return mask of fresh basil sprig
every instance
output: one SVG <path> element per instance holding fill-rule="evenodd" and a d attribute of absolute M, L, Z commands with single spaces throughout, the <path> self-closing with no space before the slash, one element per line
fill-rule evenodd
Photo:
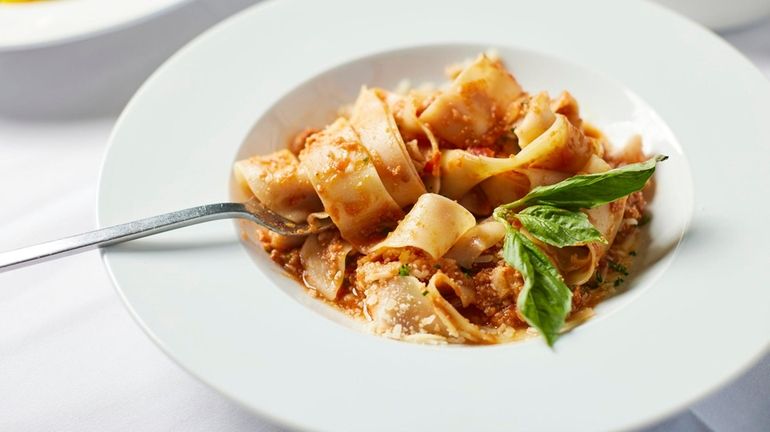
<path fill-rule="evenodd" d="M 657 163 L 666 160 L 667 156 L 659 155 L 644 162 L 632 164 L 600 173 L 573 176 L 561 182 L 552 185 L 535 187 L 525 197 L 497 208 L 513 210 L 539 204 L 548 205 L 570 210 L 587 209 L 603 205 L 642 189 L 655 170 Z"/>
<path fill-rule="evenodd" d="M 591 223 L 584 212 L 567 210 L 547 205 L 535 205 L 518 212 L 515 216 L 532 236 L 545 243 L 558 247 L 582 245 L 592 242 L 608 243 Z"/>
<path fill-rule="evenodd" d="M 549 346 L 553 345 L 571 309 L 572 293 L 564 282 L 562 277 L 545 254 L 529 239 L 505 222 L 507 232 L 504 240 L 503 257 L 507 263 L 516 269 L 522 276 L 524 280 L 524 286 L 517 297 L 517 308 L 529 324 L 539 330 Z"/>
<path fill-rule="evenodd" d="M 666 160 L 668 156 L 657 156 L 644 162 L 629 165 L 601 173 L 575 176 L 553 185 L 534 188 L 524 197 L 514 202 L 497 207 L 492 215 L 505 226 L 506 230 L 502 251 L 504 260 L 522 275 L 524 286 L 517 299 L 517 309 L 529 324 L 540 331 L 549 346 L 553 345 L 571 310 L 572 292 L 546 254 L 531 240 L 510 224 L 513 217 L 535 238 L 545 243 L 558 247 L 573 246 L 595 241 L 607 242 L 579 209 L 593 208 L 611 202 L 642 189 L 654 172 L 657 163 Z"/>

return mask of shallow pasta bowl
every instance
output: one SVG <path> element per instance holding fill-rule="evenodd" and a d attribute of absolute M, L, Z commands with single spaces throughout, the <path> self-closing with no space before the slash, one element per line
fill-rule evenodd
<path fill-rule="evenodd" d="M 543 5 L 521 2 L 475 4 L 470 21 L 467 5 L 440 2 L 392 3 L 372 17 L 365 4 L 289 1 L 258 6 L 218 26 L 177 54 L 144 85 L 123 113 L 115 129 L 103 169 L 99 195 L 99 224 L 106 225 L 186 206 L 231 198 L 231 163 L 239 157 L 281 149 L 292 134 L 308 126 L 320 126 L 332 119 L 337 106 L 352 101 L 361 84 L 392 87 L 405 77 L 414 83 L 443 80 L 443 67 L 494 47 L 527 90 L 571 91 L 580 102 L 585 118 L 602 128 L 617 145 L 633 133 L 642 133 L 646 150 L 671 156 L 659 170 L 645 249 L 626 291 L 597 308 L 595 318 L 561 338 L 553 351 L 538 339 L 487 347 L 424 346 L 388 340 L 363 333 L 350 320 L 310 297 L 262 254 L 239 242 L 239 229 L 230 222 L 214 223 L 112 249 L 104 254 L 105 263 L 129 309 L 152 338 L 185 369 L 243 405 L 282 424 L 310 430 L 608 430 L 637 427 L 663 418 L 706 394 L 743 370 L 767 348 L 770 331 L 770 294 L 767 276 L 754 272 L 769 260 L 758 246 L 770 240 L 768 232 L 750 229 L 769 211 L 754 194 L 770 185 L 759 161 L 769 156 L 770 133 L 762 124 L 769 114 L 770 86 L 748 62 L 713 35 L 679 17 L 648 3 L 597 1 Z"/>

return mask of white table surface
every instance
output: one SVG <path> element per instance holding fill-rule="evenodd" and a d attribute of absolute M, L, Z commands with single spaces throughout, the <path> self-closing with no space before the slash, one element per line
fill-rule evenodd
<path fill-rule="evenodd" d="M 119 301 L 97 252 L 90 252 L 0 275 L 0 431 L 282 431 L 239 407 L 183 372 L 146 337 Z M 185 42 L 215 22 L 257 0 L 199 0 L 141 24 L 93 39 L 35 51 L 0 55 L 0 251 L 95 228 L 96 183 L 108 136 L 122 105 L 153 69 Z M 770 355 L 722 390 L 645 432 L 696 431 L 770 431 Z M 724 36 L 770 77 L 770 20 Z"/>

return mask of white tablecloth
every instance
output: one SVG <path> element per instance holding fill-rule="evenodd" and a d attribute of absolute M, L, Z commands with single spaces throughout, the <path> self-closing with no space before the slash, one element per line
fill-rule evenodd
<path fill-rule="evenodd" d="M 189 376 L 158 350 L 142 332 L 120 302 L 96 252 L 90 252 L 0 275 L 0 431 L 172 431 L 277 431 L 281 429 L 245 411 Z M 0 54 L 0 250 L 6 250 L 94 228 L 97 180 L 107 138 L 122 105 L 148 74 L 173 51 L 207 26 L 257 0 L 202 0 L 182 7 L 144 23 L 98 38 L 25 53 Z M 770 431 L 770 355 L 722 390 L 648 431 Z M 725 38 L 750 58 L 770 77 L 770 21 L 727 34 Z"/>

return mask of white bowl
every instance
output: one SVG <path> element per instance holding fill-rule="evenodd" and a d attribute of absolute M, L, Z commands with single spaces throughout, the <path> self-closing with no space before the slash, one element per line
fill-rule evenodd
<path fill-rule="evenodd" d="M 360 84 L 391 86 L 401 79 L 438 80 L 445 65 L 494 46 L 528 90 L 574 90 L 586 116 L 620 142 L 632 132 L 642 132 L 649 150 L 672 156 L 659 170 L 648 251 L 626 292 L 598 307 L 596 318 L 560 339 L 554 351 L 538 340 L 488 347 L 438 347 L 407 344 L 360 333 L 337 313 L 311 298 L 263 255 L 248 253 L 231 222 L 209 223 L 104 251 L 104 260 L 124 301 L 148 334 L 185 369 L 243 405 L 283 424 L 313 430 L 609 430 L 642 426 L 677 411 L 746 368 L 767 348 L 770 334 L 770 278 L 759 270 L 769 261 L 763 245 L 770 240 L 770 231 L 759 228 L 769 208 L 756 194 L 770 186 L 770 176 L 761 163 L 768 158 L 770 85 L 748 62 L 718 38 L 674 14 L 646 3 L 603 0 L 541 4 L 527 1 L 474 3 L 471 21 L 467 3 L 393 1 L 373 17 L 366 3 L 306 1 L 273 2 L 252 9 L 217 27 L 178 53 L 141 88 L 116 125 L 102 172 L 97 215 L 101 226 L 203 203 L 228 200 L 231 163 L 240 156 L 282 147 L 292 131 L 329 121 L 334 107 L 351 99 Z"/>

